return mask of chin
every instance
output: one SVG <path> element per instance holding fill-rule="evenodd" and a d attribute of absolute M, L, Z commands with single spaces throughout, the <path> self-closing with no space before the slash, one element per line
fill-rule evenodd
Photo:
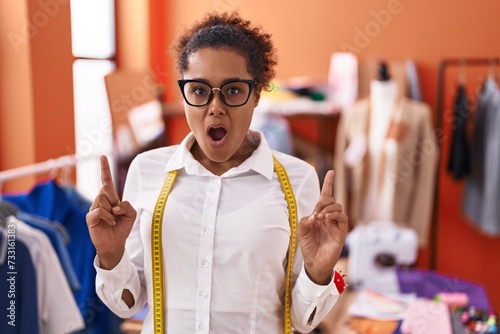
<path fill-rule="evenodd" d="M 210 154 L 207 154 L 207 158 L 208 157 L 210 161 L 217 163 L 222 163 L 226 162 L 231 159 L 231 157 L 235 154 L 231 154 L 219 152 L 210 152 Z"/>

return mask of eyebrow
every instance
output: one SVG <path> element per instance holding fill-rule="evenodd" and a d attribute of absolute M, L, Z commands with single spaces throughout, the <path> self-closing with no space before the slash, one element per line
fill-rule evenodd
<path fill-rule="evenodd" d="M 228 82 L 236 80 L 252 80 L 250 79 L 243 79 L 239 77 L 231 77 L 233 78 L 228 78 L 223 80 L 221 84 L 222 85 Z M 197 77 L 188 79 L 183 78 L 186 80 L 194 80 L 198 81 L 203 82 L 212 86 L 212 84 L 207 80 L 203 78 L 200 78 Z"/>

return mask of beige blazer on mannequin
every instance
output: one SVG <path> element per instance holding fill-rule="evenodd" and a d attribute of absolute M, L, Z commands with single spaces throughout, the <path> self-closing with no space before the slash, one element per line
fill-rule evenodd
<path fill-rule="evenodd" d="M 392 220 L 402 226 L 410 227 L 417 232 L 420 247 L 426 247 L 432 216 L 435 182 L 435 176 L 437 171 L 438 155 L 437 137 L 432 125 L 431 110 L 428 104 L 403 97 L 395 111 L 390 124 L 387 136 L 395 140 L 397 149 L 396 173 L 385 170 L 381 171 L 381 181 L 393 192 L 392 215 Z M 345 162 L 345 152 L 354 139 L 368 138 L 367 130 L 371 118 L 377 115 L 371 115 L 370 106 L 370 97 L 357 101 L 351 108 L 344 111 L 338 125 L 334 163 L 335 172 L 334 195 L 337 201 L 343 204 L 345 211 L 349 214 L 350 220 L 355 225 L 362 215 L 363 201 L 370 165 L 367 152 L 356 164 L 347 166 Z"/>

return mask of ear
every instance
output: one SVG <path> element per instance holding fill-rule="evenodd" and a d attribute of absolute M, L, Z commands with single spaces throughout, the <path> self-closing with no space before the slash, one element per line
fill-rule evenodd
<path fill-rule="evenodd" d="M 259 103 L 261 95 L 261 90 L 260 86 L 256 86 L 254 89 L 254 101 L 256 107 Z"/>

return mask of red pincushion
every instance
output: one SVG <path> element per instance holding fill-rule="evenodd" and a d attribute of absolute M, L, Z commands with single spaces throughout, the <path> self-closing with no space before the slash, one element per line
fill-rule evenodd
<path fill-rule="evenodd" d="M 340 294 L 341 293 L 345 290 L 346 284 L 343 275 L 342 275 L 336 271 L 334 271 L 334 283 L 336 286 L 336 287 Z"/>

